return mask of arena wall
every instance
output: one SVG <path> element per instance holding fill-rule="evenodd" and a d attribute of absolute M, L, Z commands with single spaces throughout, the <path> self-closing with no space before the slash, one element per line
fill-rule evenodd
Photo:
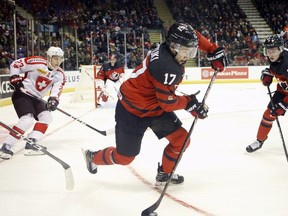
<path fill-rule="evenodd" d="M 266 66 L 240 66 L 238 67 L 229 67 L 223 72 L 218 74 L 215 83 L 241 83 L 256 82 L 260 82 L 260 76 L 261 72 Z M 205 67 L 201 68 L 197 67 L 189 67 L 191 68 L 186 68 L 186 72 L 183 78 L 183 84 L 195 84 L 208 83 L 213 74 L 213 69 Z M 0 106 L 3 106 L 11 104 L 11 96 L 13 91 L 9 85 L 9 75 L 0 75 Z M 80 76 L 80 71 L 66 71 L 66 83 L 63 92 L 70 92 L 74 90 L 79 80 Z M 133 70 L 131 69 L 126 69 L 125 73 L 129 75 Z"/>

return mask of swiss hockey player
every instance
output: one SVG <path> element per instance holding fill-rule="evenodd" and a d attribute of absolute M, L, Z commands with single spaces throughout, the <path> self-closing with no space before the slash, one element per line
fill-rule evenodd
<path fill-rule="evenodd" d="M 51 111 L 55 111 L 59 103 L 59 97 L 65 83 L 65 78 L 64 71 L 60 68 L 60 64 L 64 61 L 64 53 L 61 48 L 51 46 L 47 52 L 47 59 L 39 56 L 26 57 L 13 61 L 10 66 L 10 84 L 13 86 L 14 90 L 12 97 L 13 105 L 19 119 L 17 124 L 13 125 L 14 130 L 22 134 L 23 134 L 33 126 L 33 130 L 26 136 L 32 141 L 36 143 L 42 138 L 52 120 L 52 116 Z M 5 159 L 10 159 L 13 155 L 15 146 L 20 137 L 12 133 L 10 133 L 4 142 L 0 150 L 0 158 Z M 28 141 L 25 146 L 24 156 L 43 154 L 41 151 L 35 151 Z M 41 101 L 31 97 L 20 90 L 24 89 L 38 98 L 43 98 L 49 91 L 50 95 L 47 104 Z"/>

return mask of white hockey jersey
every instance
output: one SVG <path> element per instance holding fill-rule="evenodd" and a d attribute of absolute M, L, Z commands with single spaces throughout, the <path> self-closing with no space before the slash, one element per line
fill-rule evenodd
<path fill-rule="evenodd" d="M 47 62 L 45 58 L 38 56 L 33 56 L 31 57 L 27 57 L 15 60 L 11 63 L 10 68 L 10 76 L 24 74 L 24 78 L 23 83 L 25 89 L 34 95 L 42 99 L 48 92 L 50 89 L 50 96 L 59 98 L 66 80 L 65 81 L 65 76 L 64 72 L 60 67 L 56 70 L 52 70 L 48 69 Z"/>

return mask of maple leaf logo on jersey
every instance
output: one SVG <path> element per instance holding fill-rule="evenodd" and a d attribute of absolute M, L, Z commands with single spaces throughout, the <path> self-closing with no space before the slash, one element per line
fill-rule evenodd
<path fill-rule="evenodd" d="M 111 80 L 118 80 L 119 78 L 119 73 L 115 71 L 110 75 Z"/>
<path fill-rule="evenodd" d="M 41 92 L 42 91 L 51 83 L 51 80 L 50 80 L 45 77 L 40 76 L 38 77 L 37 78 L 35 84 L 35 88 L 39 91 Z"/>

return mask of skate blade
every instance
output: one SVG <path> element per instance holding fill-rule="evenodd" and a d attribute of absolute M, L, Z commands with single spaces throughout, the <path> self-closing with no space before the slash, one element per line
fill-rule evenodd
<path fill-rule="evenodd" d="M 12 156 L 12 155 L 4 153 L 1 153 L 0 156 L 1 159 L 5 160 L 9 160 Z"/>
<path fill-rule="evenodd" d="M 35 156 L 44 155 L 44 153 L 40 151 L 28 150 L 24 150 L 24 155 L 27 156 Z"/>

